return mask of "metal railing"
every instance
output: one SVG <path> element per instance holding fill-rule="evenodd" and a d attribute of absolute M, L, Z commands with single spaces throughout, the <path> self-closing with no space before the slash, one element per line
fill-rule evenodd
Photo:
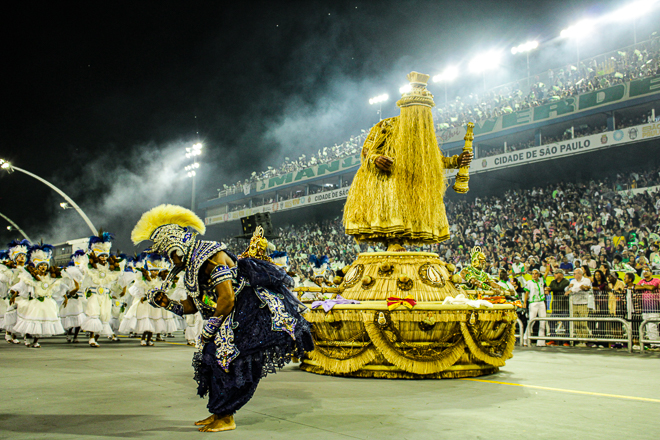
<path fill-rule="evenodd" d="M 660 337 L 658 337 L 658 324 L 651 324 L 654 323 L 660 323 L 660 317 L 654 317 L 652 318 L 648 318 L 643 320 L 639 327 L 639 342 L 640 352 L 643 353 L 644 351 L 644 345 L 645 343 L 657 345 L 660 345 Z M 654 339 L 644 337 L 645 333 L 645 329 Z"/>
<path fill-rule="evenodd" d="M 521 342 L 536 341 L 603 343 L 626 344 L 629 352 L 637 348 L 636 343 L 644 352 L 644 346 L 650 344 L 660 346 L 660 293 L 648 291 L 638 291 L 629 289 L 624 292 L 602 291 L 587 291 L 578 293 L 581 297 L 560 295 L 556 296 L 546 295 L 546 316 L 535 316 L 528 320 L 525 331 L 522 332 L 523 323 L 519 321 L 518 325 L 521 330 L 517 333 L 522 333 Z M 537 334 L 532 335 L 534 326 L 538 327 Z"/>
<path fill-rule="evenodd" d="M 596 334 L 591 334 L 587 333 L 588 336 L 575 336 L 574 325 L 571 325 L 570 336 L 554 336 L 550 335 L 536 336 L 526 335 L 524 339 L 531 340 L 547 340 L 560 341 L 583 342 L 627 343 L 628 352 L 632 353 L 632 328 L 631 323 L 621 318 L 589 317 L 560 317 L 554 318 L 550 317 L 537 317 L 528 321 L 527 332 L 531 330 L 534 323 L 539 322 L 553 321 L 556 322 L 562 321 L 573 322 L 611 323 L 620 323 L 625 330 L 626 338 L 620 338 L 603 336 Z"/>

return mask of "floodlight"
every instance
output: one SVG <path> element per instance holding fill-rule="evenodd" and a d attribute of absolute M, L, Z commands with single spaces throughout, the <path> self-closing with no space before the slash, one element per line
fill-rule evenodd
<path fill-rule="evenodd" d="M 614 20 L 630 20 L 639 18 L 652 10 L 655 6 L 656 0 L 641 0 L 629 4 L 623 7 L 611 14 L 611 18 L 614 22 Z"/>
<path fill-rule="evenodd" d="M 446 68 L 441 74 L 436 75 L 432 78 L 434 82 L 448 82 L 452 81 L 458 77 L 459 72 L 458 68 L 454 66 L 451 66 Z"/>
<path fill-rule="evenodd" d="M 499 65 L 501 57 L 501 52 L 494 50 L 488 52 L 480 54 L 471 60 L 468 66 L 469 70 L 474 73 L 480 73 L 497 68 Z"/>
<path fill-rule="evenodd" d="M 585 19 L 572 26 L 569 27 L 561 31 L 560 36 L 563 38 L 573 38 L 580 39 L 588 34 L 593 31 L 594 25 L 594 21 Z"/>
<path fill-rule="evenodd" d="M 370 99 L 369 100 L 369 104 L 373 105 L 374 104 L 384 102 L 388 100 L 389 99 L 389 95 L 387 94 L 382 94 Z"/>
<path fill-rule="evenodd" d="M 539 44 L 538 41 L 528 41 L 528 42 L 521 44 L 518 46 L 512 48 L 511 51 L 512 54 L 522 53 L 529 52 L 537 48 L 538 48 Z"/>

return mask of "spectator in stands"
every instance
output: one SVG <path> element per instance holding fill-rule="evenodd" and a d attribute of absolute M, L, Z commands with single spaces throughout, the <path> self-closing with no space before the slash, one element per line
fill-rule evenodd
<path fill-rule="evenodd" d="M 593 277 L 592 276 L 590 267 L 586 265 L 584 265 L 581 267 L 583 276 L 591 281 L 592 281 Z"/>
<path fill-rule="evenodd" d="M 560 265 L 560 269 L 564 270 L 562 271 L 567 271 L 569 272 L 573 270 L 573 264 L 569 262 L 567 257 L 565 255 L 562 259 L 562 263 Z"/>
<path fill-rule="evenodd" d="M 588 296 L 592 291 L 592 284 L 590 280 L 583 276 L 583 270 L 578 268 L 574 270 L 574 279 L 570 282 L 565 295 L 570 296 L 573 308 L 573 312 L 571 316 L 579 318 L 584 317 L 588 317 L 589 312 L 588 305 Z M 586 321 L 575 321 L 576 338 L 586 339 L 589 336 Z M 582 341 L 577 346 L 586 346 L 586 342 Z"/>
<path fill-rule="evenodd" d="M 648 260 L 649 258 L 649 264 L 652 270 L 656 270 L 656 271 L 660 270 L 660 252 L 658 252 L 658 247 L 655 243 L 650 245 L 650 250 Z"/>
<path fill-rule="evenodd" d="M 613 256 L 613 270 L 617 271 L 630 272 L 634 271 L 634 268 L 628 264 L 627 263 L 623 263 L 623 259 L 621 255 L 618 254 Z"/>
<path fill-rule="evenodd" d="M 549 305 L 548 309 L 553 316 L 569 316 L 569 303 L 568 298 L 565 294 L 570 282 L 564 276 L 564 272 L 561 268 L 554 271 L 554 278 L 546 289 L 546 298 L 549 298 Z M 568 336 L 567 331 L 568 327 L 566 322 L 550 322 L 550 333 L 556 336 Z M 549 341 L 547 345 L 559 345 L 553 341 Z M 564 342 L 563 346 L 569 346 L 569 342 Z"/>

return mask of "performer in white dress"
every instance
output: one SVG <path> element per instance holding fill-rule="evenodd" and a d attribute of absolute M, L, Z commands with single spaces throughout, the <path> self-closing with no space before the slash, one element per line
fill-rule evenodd
<path fill-rule="evenodd" d="M 124 332 L 122 329 L 122 325 L 126 318 L 127 313 L 130 309 L 133 303 L 133 296 L 128 293 L 131 286 L 134 284 L 138 276 L 141 275 L 139 270 L 135 266 L 139 259 L 137 255 L 135 256 L 127 256 L 125 260 L 126 261 L 124 271 L 119 279 L 120 286 L 126 290 L 127 294 L 119 298 L 120 304 L 120 310 L 118 327 L 117 332 L 121 334 L 125 334 L 128 333 L 128 337 L 131 338 L 135 336 L 133 332 L 129 330 Z"/>
<path fill-rule="evenodd" d="M 0 250 L 0 331 L 5 329 L 4 321 L 6 312 L 9 307 L 9 288 L 8 284 L 12 275 L 11 271 L 7 265 L 10 264 L 9 254 L 7 250 Z"/>
<path fill-rule="evenodd" d="M 73 291 L 78 291 L 79 283 L 69 278 L 67 273 L 50 265 L 53 247 L 49 245 L 36 245 L 30 248 L 29 255 L 30 263 L 19 276 L 19 282 L 11 287 L 23 300 L 23 306 L 19 306 L 17 320 L 14 331 L 21 334 L 31 336 L 33 340 L 29 347 L 40 348 L 39 338 L 52 336 L 65 333 L 59 318 L 57 300 L 67 293 L 69 282 L 73 284 Z"/>
<path fill-rule="evenodd" d="M 84 293 L 80 287 L 78 290 L 69 292 L 65 297 L 60 308 L 60 315 L 63 327 L 66 331 L 67 342 L 72 343 L 78 343 L 78 336 L 82 325 L 86 319 L 84 308 L 86 301 Z M 79 250 L 72 254 L 70 264 L 63 270 L 68 274 L 70 279 L 75 281 L 81 286 L 83 285 L 86 272 L 88 268 L 89 260 L 84 250 Z"/>
<path fill-rule="evenodd" d="M 141 334 L 141 346 L 153 346 L 153 336 L 156 331 L 156 324 L 158 320 L 162 320 L 162 314 L 155 314 L 153 310 L 160 310 L 151 306 L 147 301 L 147 293 L 152 289 L 160 288 L 162 281 L 158 275 L 162 267 L 162 257 L 156 261 L 151 255 L 143 259 L 142 267 L 139 264 L 135 267 L 141 270 L 141 277 L 139 272 L 134 282 L 127 291 L 133 297 L 133 301 L 125 316 L 119 329 L 120 333 L 134 333 Z"/>
<path fill-rule="evenodd" d="M 165 325 L 165 332 L 167 337 L 174 337 L 173 333 L 182 328 L 178 322 L 183 322 L 182 318 L 167 310 L 160 308 Z M 174 282 L 167 292 L 170 297 L 174 297 L 178 299 L 186 299 L 187 294 L 181 283 Z M 162 282 L 164 282 L 168 275 L 171 268 L 170 262 L 164 259 L 163 262 L 164 269 L 160 271 L 159 276 Z"/>
<path fill-rule="evenodd" d="M 82 331 L 91 332 L 89 343 L 90 347 L 99 347 L 98 340 L 99 336 L 109 336 L 115 340 L 115 336 L 110 326 L 110 321 L 112 317 L 112 293 L 118 291 L 121 297 L 125 293 L 118 283 L 119 279 L 123 272 L 125 262 L 110 254 L 113 235 L 105 232 L 97 236 L 90 237 L 88 254 L 89 260 L 88 269 L 85 276 L 84 287 L 87 302 L 84 310 L 86 317 L 85 321 L 81 327 Z"/>
<path fill-rule="evenodd" d="M 20 343 L 13 329 L 17 321 L 17 307 L 23 303 L 23 299 L 19 297 L 17 292 L 11 290 L 11 287 L 19 282 L 19 276 L 24 270 L 24 266 L 27 261 L 29 248 L 33 245 L 27 240 L 15 240 L 10 242 L 8 247 L 9 259 L 7 266 L 10 270 L 7 274 L 9 279 L 7 283 L 9 290 L 7 294 L 9 298 L 8 303 L 8 307 L 5 313 L 4 324 L 6 333 L 5 338 L 6 342 L 16 344 Z M 24 341 L 26 345 L 30 345 L 26 337 Z"/>

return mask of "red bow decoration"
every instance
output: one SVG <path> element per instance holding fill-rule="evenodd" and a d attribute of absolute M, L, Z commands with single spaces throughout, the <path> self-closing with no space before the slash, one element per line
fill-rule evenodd
<path fill-rule="evenodd" d="M 404 298 L 394 297 L 388 297 L 387 302 L 388 310 L 392 310 L 402 305 L 407 309 L 411 309 L 418 303 L 413 299 L 412 294 Z"/>

